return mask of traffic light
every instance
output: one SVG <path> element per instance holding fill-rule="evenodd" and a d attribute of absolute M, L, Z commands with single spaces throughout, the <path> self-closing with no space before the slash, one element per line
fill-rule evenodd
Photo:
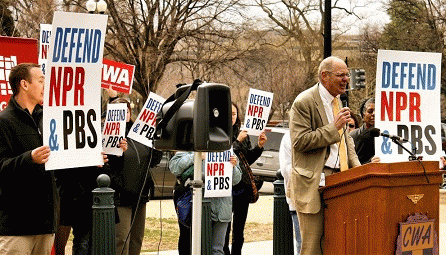
<path fill-rule="evenodd" d="M 350 88 L 352 89 L 356 89 L 365 88 L 365 79 L 366 81 L 365 70 L 363 69 L 355 68 L 351 68 L 350 73 L 351 73 L 350 84 Z"/>

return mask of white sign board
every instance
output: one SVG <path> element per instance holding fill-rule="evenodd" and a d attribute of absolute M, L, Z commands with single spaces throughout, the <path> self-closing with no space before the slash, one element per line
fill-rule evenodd
<path fill-rule="evenodd" d="M 153 147 L 152 142 L 155 131 L 156 125 L 156 114 L 160 111 L 165 99 L 158 95 L 154 93 L 150 92 L 148 97 L 142 109 L 130 130 L 127 136 L 132 139 L 141 143 L 149 147 Z"/>
<path fill-rule="evenodd" d="M 39 49 L 39 53 L 38 64 L 41 65 L 42 71 L 45 76 L 46 73 L 46 66 L 50 44 L 50 41 L 52 26 L 51 24 L 40 24 L 40 32 Z"/>
<path fill-rule="evenodd" d="M 233 166 L 230 162 L 230 157 L 234 154 L 232 149 L 226 151 L 220 152 L 207 152 L 205 156 L 205 188 L 204 197 L 228 197 L 232 196 L 232 182 Z"/>
<path fill-rule="evenodd" d="M 250 88 L 249 92 L 244 124 L 241 130 L 247 130 L 248 134 L 258 136 L 260 135 L 266 126 L 268 119 L 269 114 L 273 100 L 273 93 L 259 90 Z"/>
<path fill-rule="evenodd" d="M 107 107 L 106 117 L 103 128 L 102 133 L 102 144 L 104 153 L 114 155 L 121 156 L 123 152 L 119 145 L 120 141 L 125 138 L 126 124 L 127 108 L 127 104 L 123 103 L 118 103 L 114 104 L 108 104 Z"/>
<path fill-rule="evenodd" d="M 101 83 L 102 61 L 107 20 L 107 15 L 85 14 L 68 12 L 55 12 L 53 21 L 48 59 L 45 78 L 43 123 L 43 143 L 51 148 L 51 154 L 45 166 L 47 170 L 103 165 L 101 137 Z"/>
<path fill-rule="evenodd" d="M 431 160 L 438 161 L 442 154 L 441 135 L 440 91 L 441 83 L 441 53 L 413 52 L 378 50 L 378 57 L 376 79 L 375 120 L 375 127 L 380 129 L 381 133 L 398 136 L 409 141 L 402 144 L 410 151 L 414 151 L 417 156 L 423 156 L 423 160 Z M 380 157 L 381 161 L 385 163 L 407 161 L 410 154 L 387 137 L 380 136 L 375 139 L 375 155 Z"/>

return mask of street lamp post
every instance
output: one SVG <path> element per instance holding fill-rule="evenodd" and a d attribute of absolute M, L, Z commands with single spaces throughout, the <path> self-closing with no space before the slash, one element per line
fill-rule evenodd
<path fill-rule="evenodd" d="M 103 174 L 98 177 L 98 184 L 99 188 L 93 190 L 93 199 L 92 214 L 93 214 L 91 247 L 93 255 L 103 255 L 116 254 L 115 216 L 114 208 L 115 209 L 113 196 L 114 190 L 108 187 L 110 184 L 110 176 Z M 95 1 L 97 0 L 87 0 L 86 7 L 88 13 L 92 14 L 96 12 L 100 14 L 104 14 L 107 8 L 107 3 L 103 0 Z"/>
<path fill-rule="evenodd" d="M 331 12 L 331 0 L 325 0 L 324 3 L 324 11 L 325 9 L 324 16 L 324 58 L 331 56 L 332 52 L 332 45 L 331 38 L 332 40 L 331 29 L 331 21 L 332 17 Z"/>
<path fill-rule="evenodd" d="M 96 11 L 101 14 L 104 14 L 107 8 L 107 4 L 104 0 L 100 0 L 97 2 L 94 0 L 88 0 L 86 4 L 87 11 L 90 13 L 94 13 Z"/>

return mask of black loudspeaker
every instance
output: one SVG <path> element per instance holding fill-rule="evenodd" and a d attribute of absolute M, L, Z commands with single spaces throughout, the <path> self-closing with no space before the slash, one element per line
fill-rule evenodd
<path fill-rule="evenodd" d="M 189 151 L 193 151 L 194 147 L 193 130 L 193 116 L 194 100 L 186 100 L 180 107 L 167 124 L 165 128 L 161 130 L 160 140 L 155 137 L 154 144 L 154 148 L 162 150 L 174 150 Z M 166 113 L 173 104 L 175 102 L 169 102 L 163 106 L 160 112 Z M 163 116 L 158 113 L 157 120 L 158 124 L 158 117 Z"/>
<path fill-rule="evenodd" d="M 157 130 L 155 135 L 154 145 L 156 149 L 165 150 L 198 151 L 221 151 L 230 149 L 231 145 L 232 129 L 232 109 L 230 92 L 230 88 L 226 85 L 220 84 L 202 83 L 198 84 L 194 82 L 194 84 L 180 87 L 166 102 L 157 116 Z M 189 92 L 197 89 L 196 100 L 184 100 L 189 96 Z"/>
<path fill-rule="evenodd" d="M 209 83 L 200 85 L 197 89 L 197 97 L 194 103 L 194 123 L 193 127 L 194 151 L 222 151 L 230 149 L 231 145 L 232 129 L 232 109 L 230 89 L 227 85 L 219 84 L 212 84 Z"/>

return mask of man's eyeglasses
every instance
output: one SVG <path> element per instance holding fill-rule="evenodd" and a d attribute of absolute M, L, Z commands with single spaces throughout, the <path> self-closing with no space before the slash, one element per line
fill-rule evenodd
<path fill-rule="evenodd" d="M 340 78 L 347 77 L 351 77 L 351 73 L 335 73 L 330 71 L 326 71 L 326 72 L 331 73 Z"/>
<path fill-rule="evenodd" d="M 350 127 L 348 128 L 355 128 L 355 126 L 356 125 L 352 124 L 347 125 Z"/>

